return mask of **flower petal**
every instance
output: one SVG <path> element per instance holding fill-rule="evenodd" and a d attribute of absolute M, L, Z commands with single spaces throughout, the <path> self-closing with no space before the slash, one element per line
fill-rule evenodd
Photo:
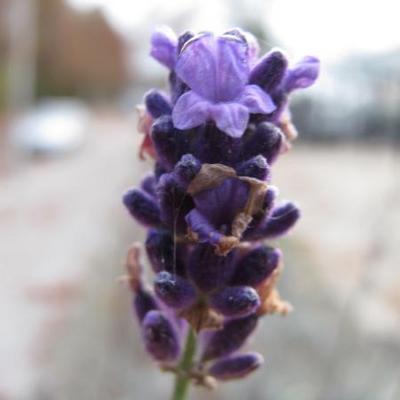
<path fill-rule="evenodd" d="M 201 191 L 194 196 L 194 201 L 197 209 L 207 220 L 212 221 L 212 224 L 217 227 L 223 226 L 230 227 L 234 219 L 244 208 L 250 192 L 248 183 L 242 181 L 236 178 L 229 178 L 224 180 L 221 184 L 215 187 Z"/>
<path fill-rule="evenodd" d="M 190 91 L 185 93 L 179 97 L 177 102 L 174 107 L 172 114 L 173 123 L 175 127 L 182 130 L 186 129 L 190 129 L 198 126 L 206 122 L 209 116 L 209 108 L 210 104 L 199 96 L 193 91 Z"/>
<path fill-rule="evenodd" d="M 230 136 L 234 138 L 238 138 L 242 136 L 247 126 L 249 118 L 249 112 L 246 106 L 237 103 L 221 103 L 210 106 L 209 110 L 212 118 L 215 122 L 218 128 Z"/>
<path fill-rule="evenodd" d="M 295 65 L 287 71 L 283 84 L 286 91 L 289 92 L 301 88 L 306 88 L 310 86 L 315 82 L 318 77 L 319 73 L 320 63 L 318 59 L 314 57 L 310 56 L 306 56 Z"/>
<path fill-rule="evenodd" d="M 151 37 L 151 48 L 150 55 L 158 61 L 169 69 L 174 69 L 177 57 L 177 50 L 178 40 L 174 32 L 168 27 L 164 26 L 159 28 L 154 31 Z"/>
<path fill-rule="evenodd" d="M 191 230 L 198 235 L 198 242 L 203 243 L 208 242 L 214 245 L 218 244 L 219 241 L 223 236 L 216 228 L 213 224 L 209 221 L 197 210 L 193 208 L 186 216 L 186 221 Z"/>
<path fill-rule="evenodd" d="M 204 34 L 193 39 L 187 42 L 178 58 L 176 66 L 176 71 L 179 77 L 194 91 L 206 99 L 213 101 L 228 101 L 233 99 L 239 95 L 247 81 L 249 71 L 246 44 L 240 40 L 232 36 L 227 36 L 215 37 L 210 34 Z"/>
<path fill-rule="evenodd" d="M 269 114 L 274 111 L 276 107 L 272 100 L 270 96 L 257 85 L 246 85 L 242 95 L 241 96 L 239 102 L 243 105 L 247 107 L 250 113 L 254 113 Z"/>
<path fill-rule="evenodd" d="M 246 45 L 247 49 L 247 53 L 249 65 L 252 66 L 257 60 L 259 54 L 260 48 L 257 39 L 254 35 L 249 32 L 245 31 L 240 28 L 234 28 L 224 32 L 224 35 L 231 35 L 236 37 L 243 41 Z"/>

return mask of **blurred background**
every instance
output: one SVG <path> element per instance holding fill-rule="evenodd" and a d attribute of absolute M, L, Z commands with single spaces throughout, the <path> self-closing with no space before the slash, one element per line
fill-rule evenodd
<path fill-rule="evenodd" d="M 151 161 L 140 162 L 137 156 L 141 136 L 137 133 L 135 106 L 148 88 L 166 85 L 166 71 L 148 56 L 150 34 L 156 25 L 169 24 L 175 31 L 212 29 L 219 31 L 238 25 L 251 31 L 259 38 L 264 51 L 279 45 L 294 59 L 310 53 L 321 58 L 323 69 L 316 86 L 293 97 L 293 116 L 301 135 L 292 151 L 275 165 L 273 180 L 283 197 L 299 201 L 304 217 L 293 233 L 277 244 L 285 250 L 286 269 L 280 285 L 283 296 L 293 303 L 296 311 L 287 318 L 266 317 L 250 347 L 264 353 L 267 365 L 246 381 L 223 384 L 218 391 L 194 390 L 192 399 L 315 400 L 400 400 L 400 175 L 400 29 L 398 23 L 400 5 L 396 0 L 358 1 L 221 0 L 160 1 L 104 0 L 0 0 L 0 400 L 50 400 L 168 399 L 172 377 L 159 372 L 144 353 L 135 321 L 131 318 L 129 290 L 117 284 L 128 244 L 142 239 L 145 231 L 128 217 L 119 200 L 125 188 L 137 184 L 143 173 L 151 167 Z"/>

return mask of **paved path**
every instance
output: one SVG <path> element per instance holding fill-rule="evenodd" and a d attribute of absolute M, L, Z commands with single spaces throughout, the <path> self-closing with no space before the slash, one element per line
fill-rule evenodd
<path fill-rule="evenodd" d="M 16 171 L 0 178 L 0 351 L 0 399 L 15 399 L 30 398 L 32 388 L 41 374 L 41 363 L 46 360 L 49 343 L 56 338 L 74 303 L 81 301 L 85 288 L 85 275 L 93 266 L 96 254 L 104 253 L 115 245 L 118 221 L 122 220 L 123 212 L 119 197 L 129 181 L 135 182 L 139 167 L 134 163 L 136 143 L 139 138 L 134 136 L 134 121 L 107 116 L 93 121 L 88 142 L 80 152 L 63 158 L 44 160 L 22 164 Z"/>

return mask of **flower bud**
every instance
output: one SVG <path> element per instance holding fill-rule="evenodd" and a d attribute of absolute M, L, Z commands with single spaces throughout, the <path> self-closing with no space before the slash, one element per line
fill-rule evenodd
<path fill-rule="evenodd" d="M 233 255 L 235 251 L 230 252 L 227 256 L 223 257 L 216 255 L 214 247 L 207 244 L 198 244 L 193 250 L 190 256 L 188 264 L 188 276 L 198 288 L 204 292 L 208 292 L 226 285 L 229 281 L 232 275 L 234 267 L 233 260 Z"/>
<path fill-rule="evenodd" d="M 147 193 L 142 190 L 138 189 L 129 189 L 123 197 L 123 202 L 126 207 L 131 215 L 141 223 L 148 226 L 155 226 L 161 224 L 160 215 L 160 211 L 158 206 L 155 200 Z"/>
<path fill-rule="evenodd" d="M 173 361 L 178 357 L 180 350 L 179 340 L 176 332 L 171 323 L 163 313 L 159 311 L 149 311 L 143 319 L 142 327 L 143 337 L 146 349 L 157 361 Z"/>
<path fill-rule="evenodd" d="M 185 217 L 194 206 L 192 198 L 188 196 L 182 187 L 178 183 L 172 173 L 162 174 L 164 175 L 160 178 L 157 190 L 160 206 L 160 214 L 162 222 L 177 233 L 185 233 L 187 225 L 185 219 Z"/>
<path fill-rule="evenodd" d="M 170 115 L 172 111 L 171 105 L 168 99 L 159 91 L 154 89 L 148 92 L 147 92 L 144 99 L 146 107 L 148 111 L 155 120 L 163 115 Z"/>
<path fill-rule="evenodd" d="M 266 160 L 262 155 L 258 155 L 240 164 L 237 168 L 237 172 L 238 176 L 246 176 L 258 179 L 263 181 L 267 179 L 269 175 L 270 169 L 268 164 Z"/>
<path fill-rule="evenodd" d="M 175 166 L 174 170 L 174 174 L 177 180 L 182 187 L 186 188 L 198 173 L 201 169 L 201 165 L 200 161 L 190 154 L 185 154 Z"/>
<path fill-rule="evenodd" d="M 253 238 L 262 239 L 270 239 L 278 237 L 288 232 L 295 224 L 300 217 L 300 211 L 298 207 L 292 203 L 288 202 L 274 208 L 271 213 L 266 220 L 264 224 L 259 227 L 254 233 Z"/>
<path fill-rule="evenodd" d="M 253 288 L 246 286 L 231 286 L 233 287 L 228 287 L 211 295 L 210 302 L 214 309 L 227 317 L 243 317 L 252 313 L 260 306 L 260 299 L 257 293 Z"/>
<path fill-rule="evenodd" d="M 257 314 L 252 314 L 246 317 L 230 320 L 224 323 L 222 329 L 213 332 L 206 344 L 203 354 L 202 359 L 206 361 L 217 358 L 229 355 L 240 348 L 255 329 L 257 325 L 258 319 Z"/>
<path fill-rule="evenodd" d="M 162 229 L 151 229 L 148 233 L 145 244 L 147 254 L 154 271 L 157 273 L 165 270 L 171 272 L 182 274 L 184 273 L 184 265 L 182 261 L 182 250 L 180 244 L 174 244 L 173 237 L 169 231 Z"/>
<path fill-rule="evenodd" d="M 203 163 L 221 163 L 229 166 L 234 164 L 241 152 L 239 152 L 241 144 L 240 140 L 231 137 L 220 130 L 214 124 L 207 124 L 198 129 L 198 138 L 193 149 L 193 154 Z"/>
<path fill-rule="evenodd" d="M 149 175 L 148 175 L 143 179 L 141 183 L 141 187 L 145 192 L 154 197 L 156 196 L 156 183 L 157 185 L 156 176 L 155 178 L 154 174 L 151 174 Z"/>
<path fill-rule="evenodd" d="M 168 306 L 177 309 L 184 309 L 192 305 L 196 299 L 196 292 L 193 286 L 184 278 L 170 273 L 166 271 L 161 271 L 156 277 L 154 283 L 155 292 L 160 299 Z"/>
<path fill-rule="evenodd" d="M 283 137 L 280 129 L 271 123 L 267 122 L 262 122 L 258 124 L 256 129 L 254 133 L 247 141 L 244 146 L 243 154 L 247 159 L 260 154 L 266 158 L 269 165 L 277 158 L 281 148 L 282 138 Z"/>
<path fill-rule="evenodd" d="M 133 306 L 139 321 L 142 321 L 148 312 L 153 310 L 157 310 L 158 308 L 156 301 L 152 293 L 151 293 L 142 287 L 140 287 L 137 291 L 134 296 L 133 302 Z"/>
<path fill-rule="evenodd" d="M 193 32 L 189 31 L 185 31 L 178 37 L 178 41 L 177 50 L 178 54 L 180 53 L 184 45 L 191 39 L 196 35 Z"/>
<path fill-rule="evenodd" d="M 178 131 L 174 126 L 170 115 L 163 115 L 153 123 L 152 128 L 151 137 L 158 156 L 159 160 L 165 168 L 172 169 L 176 162 L 180 159 L 182 155 L 189 152 L 189 139 L 190 131 Z"/>
<path fill-rule="evenodd" d="M 260 59 L 258 63 L 255 65 L 250 74 L 249 81 L 250 83 L 255 84 L 263 88 L 267 92 L 272 92 L 281 82 L 285 74 L 287 67 L 288 63 L 287 59 L 283 53 L 279 50 L 275 49 L 270 52 Z"/>
<path fill-rule="evenodd" d="M 232 278 L 231 283 L 233 285 L 245 285 L 254 287 L 258 285 L 271 275 L 271 274 L 278 266 L 282 256 L 281 250 L 265 246 L 259 246 L 248 253 L 243 257 L 237 265 L 235 273 Z"/>
<path fill-rule="evenodd" d="M 263 357 L 257 353 L 245 353 L 228 357 L 220 360 L 214 363 L 209 369 L 209 374 L 219 380 L 225 380 L 238 379 L 246 376 L 250 373 L 258 368 L 264 361 Z"/>

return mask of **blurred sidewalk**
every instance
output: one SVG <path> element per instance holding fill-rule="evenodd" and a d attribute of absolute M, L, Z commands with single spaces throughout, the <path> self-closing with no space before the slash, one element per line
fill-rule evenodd
<path fill-rule="evenodd" d="M 41 373 L 41 361 L 46 358 L 46 349 L 51 341 L 57 341 L 57 335 L 68 315 L 72 303 L 79 301 L 86 283 L 84 278 L 89 268 L 93 268 L 93 259 L 97 252 L 107 251 L 114 246 L 117 239 L 118 224 L 125 216 L 120 200 L 123 190 L 138 179 L 136 174 L 141 174 L 137 164 L 133 165 L 140 137 L 136 132 L 135 122 L 119 115 L 103 115 L 93 119 L 89 141 L 79 152 L 60 158 L 36 161 L 22 167 L 13 174 L 0 177 L 0 310 L 2 316 L 0 324 L 0 377 L 0 399 L 31 398 L 30 393 Z"/>

